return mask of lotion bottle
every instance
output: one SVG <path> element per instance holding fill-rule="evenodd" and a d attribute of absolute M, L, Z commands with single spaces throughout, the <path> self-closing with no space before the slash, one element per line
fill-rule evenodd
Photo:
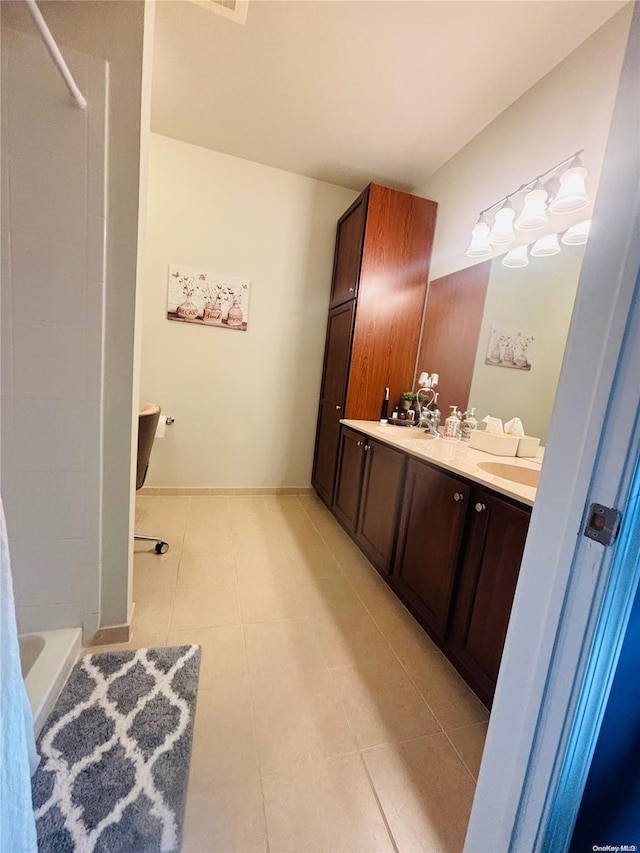
<path fill-rule="evenodd" d="M 444 423 L 444 430 L 443 437 L 447 439 L 455 440 L 459 437 L 461 421 L 457 410 L 457 406 L 451 406 L 452 412 L 446 419 Z"/>

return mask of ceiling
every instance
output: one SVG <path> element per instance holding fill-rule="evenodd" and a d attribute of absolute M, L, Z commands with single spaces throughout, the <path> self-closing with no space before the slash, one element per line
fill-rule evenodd
<path fill-rule="evenodd" d="M 156 3 L 152 107 L 152 128 L 155 132 L 256 162 L 360 190 L 371 180 L 409 191 L 417 187 L 623 6 L 624 2 L 529 0 L 432 0 L 251 0 L 244 27 L 187 0 Z"/>

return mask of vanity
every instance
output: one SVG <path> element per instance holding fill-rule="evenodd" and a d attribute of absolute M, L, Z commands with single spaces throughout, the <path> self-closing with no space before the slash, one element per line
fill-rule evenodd
<path fill-rule="evenodd" d="M 438 407 L 446 417 L 449 405 L 477 407 L 479 420 L 488 414 L 505 420 L 520 416 L 528 433 L 544 440 L 553 405 L 583 254 L 583 246 L 568 246 L 552 257 L 532 256 L 524 269 L 506 268 L 500 256 L 433 279 L 426 290 L 435 212 L 435 203 L 371 185 L 339 221 L 312 481 L 318 494 L 359 547 L 484 703 L 491 706 L 538 480 L 541 458 L 497 457 L 460 442 L 437 438 L 420 429 L 379 423 L 378 418 L 385 385 L 391 387 L 391 407 L 402 393 L 416 389 L 416 376 L 424 370 L 440 374 Z M 421 282 L 425 284 L 421 328 L 416 329 L 416 306 L 420 300 Z"/>
<path fill-rule="evenodd" d="M 491 705 L 536 488 L 541 460 L 496 457 L 472 448 L 465 442 L 434 438 L 422 430 L 356 420 L 342 420 L 333 514 L 486 705 Z"/>

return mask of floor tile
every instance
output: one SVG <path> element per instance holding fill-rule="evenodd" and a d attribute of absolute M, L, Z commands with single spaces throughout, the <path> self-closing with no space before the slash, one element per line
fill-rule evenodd
<path fill-rule="evenodd" d="M 446 853 L 460 853 L 463 847 L 475 786 L 466 769 L 443 734 L 436 734 L 400 745 L 385 747 L 364 753 L 363 757 L 399 851 L 442 851 Z"/>
<path fill-rule="evenodd" d="M 300 617 L 306 614 L 306 603 L 290 575 L 281 567 L 271 571 L 259 573 L 251 577 L 239 570 L 238 588 L 239 590 L 242 618 L 245 623 L 279 620 Z"/>
<path fill-rule="evenodd" d="M 134 599 L 136 599 L 136 593 L 151 589 L 174 589 L 177 583 L 178 567 L 181 555 L 170 552 L 164 555 L 159 555 L 154 552 L 150 553 L 134 553 L 134 560 L 133 585 L 134 591 Z"/>
<path fill-rule="evenodd" d="M 354 751 L 356 746 L 343 711 L 337 698 L 328 671 L 316 671 L 297 677 L 283 677 L 265 682 L 252 683 L 251 689 L 261 774 L 267 773 Z"/>
<path fill-rule="evenodd" d="M 204 522 L 198 521 L 196 522 L 188 522 L 185 529 L 182 550 L 183 554 L 190 556 L 213 555 L 219 556 L 232 554 L 233 538 L 231 529 L 227 527 L 215 528 Z"/>
<path fill-rule="evenodd" d="M 470 773 L 477 780 L 486 738 L 488 722 L 484 721 L 472 725 L 448 731 L 447 736 L 452 743 Z"/>
<path fill-rule="evenodd" d="M 205 628 L 240 623 L 240 613 L 237 587 L 236 583 L 223 583 L 214 585 L 208 585 L 205 590 L 198 587 L 185 587 L 176 589 L 174 602 L 170 625 L 170 632 L 186 630 L 192 628 Z"/>
<path fill-rule="evenodd" d="M 354 667 L 349 667 L 332 670 L 334 682 L 351 728 L 361 749 L 412 739 L 439 731 L 440 727 L 399 662 L 390 660 L 383 663 Z"/>
<path fill-rule="evenodd" d="M 306 619 L 288 620 L 247 624 L 244 629 L 250 678 L 254 681 L 267 680 L 281 674 L 300 675 L 310 671 L 327 669 L 314 633 Z"/>
<path fill-rule="evenodd" d="M 133 632 L 142 632 L 154 634 L 167 633 L 172 610 L 174 595 L 174 589 L 145 589 L 141 594 L 138 600 L 135 600 L 135 606 L 133 616 Z"/>
<path fill-rule="evenodd" d="M 320 853 L 372 853 L 376 851 L 392 851 L 393 847 L 359 756 L 350 756 L 292 769 L 263 778 L 264 797 L 270 849 L 274 853 L 281 851 L 316 851 Z"/>
<path fill-rule="evenodd" d="M 248 683 L 248 673 L 242 625 L 238 624 L 207 628 L 193 628 L 181 631 L 169 631 L 167 645 L 197 644 L 201 646 L 201 659 L 199 681 L 199 689 L 229 686 Z"/>
<path fill-rule="evenodd" d="M 203 794 L 188 794 L 187 799 L 182 853 L 261 853 L 267 850 L 267 843 L 262 791 L 259 778 L 228 784 L 222 779 L 218 788 Z"/>
<path fill-rule="evenodd" d="M 197 556 L 182 555 L 177 576 L 177 584 L 178 588 L 189 586 L 199 586 L 203 588 L 212 584 L 226 583 L 230 580 L 235 584 L 236 578 L 236 572 L 235 559 L 231 554 L 223 555 L 210 554 Z"/>
<path fill-rule="evenodd" d="M 198 689 L 189 780 L 189 794 L 198 794 L 217 789 L 222 779 L 226 782 L 259 778 L 257 753 L 253 725 L 249 687 L 245 686 Z"/>
<path fill-rule="evenodd" d="M 450 663 L 440 652 L 433 654 L 426 654 L 420 658 L 405 664 L 405 668 L 421 693 L 444 731 L 488 720 L 488 711 L 459 675 Z"/>
<path fill-rule="evenodd" d="M 330 668 L 354 665 L 361 663 L 373 663 L 385 660 L 395 659 L 392 650 L 366 611 L 356 618 L 350 613 L 345 616 L 338 614 L 332 618 L 316 619 L 310 617 L 311 622 L 327 664 Z"/>

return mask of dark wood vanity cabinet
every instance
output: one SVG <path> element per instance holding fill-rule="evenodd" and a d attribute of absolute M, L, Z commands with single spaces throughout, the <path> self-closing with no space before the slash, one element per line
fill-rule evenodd
<path fill-rule="evenodd" d="M 329 316 L 317 427 L 312 482 L 321 498 L 331 507 L 333 501 L 338 448 L 340 418 L 375 420 L 379 417 L 385 387 L 389 386 L 392 402 L 412 386 L 424 304 L 437 206 L 435 202 L 371 183 L 338 221 Z"/>
<path fill-rule="evenodd" d="M 340 420 L 344 415 L 350 346 L 355 308 L 355 303 L 352 301 L 330 311 L 326 338 L 324 366 L 319 407 L 312 481 L 321 498 L 327 503 L 332 504 L 340 428 Z"/>
<path fill-rule="evenodd" d="M 409 461 L 402 503 L 402 512 L 394 568 L 394 585 L 402 596 L 420 615 L 432 633 L 442 641 L 446 636 L 461 544 L 471 489 L 469 485 L 442 471 L 413 459 Z"/>
<path fill-rule="evenodd" d="M 330 303 L 331 308 L 356 298 L 358 287 L 367 208 L 368 195 L 365 191 L 339 220 L 337 227 L 333 276 Z"/>
<path fill-rule="evenodd" d="M 332 511 L 372 562 L 486 705 L 492 702 L 531 514 L 531 509 L 428 462 L 423 462 L 343 424 L 340 430 L 335 496 Z"/>
<path fill-rule="evenodd" d="M 406 462 L 404 454 L 348 428 L 343 427 L 340 436 L 340 448 L 333 511 L 346 529 L 352 534 L 362 550 L 379 571 L 386 574 L 390 571 L 393 554 L 402 486 Z"/>
<path fill-rule="evenodd" d="M 338 467 L 333 508 L 334 513 L 350 533 L 355 534 L 357 524 L 360 501 L 365 454 L 364 450 L 366 439 L 364 435 L 348 428 L 342 428 L 340 435 L 340 443 L 338 457 Z"/>
<path fill-rule="evenodd" d="M 493 697 L 530 519 L 530 508 L 513 503 L 485 489 L 474 487 L 472 491 L 458 586 L 449 637 L 449 648 L 455 661 L 482 700 L 489 706 Z"/>
<path fill-rule="evenodd" d="M 406 455 L 372 439 L 368 439 L 363 449 L 365 457 L 356 539 L 364 553 L 379 571 L 388 574 L 391 568 L 406 461 Z"/>

